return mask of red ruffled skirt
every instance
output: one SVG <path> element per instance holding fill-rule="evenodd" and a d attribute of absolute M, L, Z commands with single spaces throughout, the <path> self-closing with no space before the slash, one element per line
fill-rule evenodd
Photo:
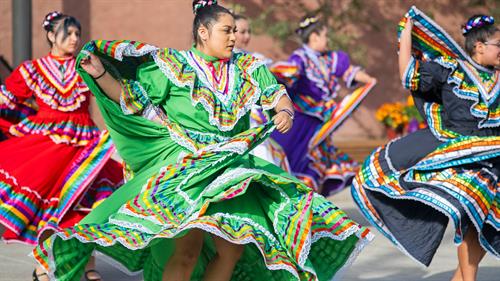
<path fill-rule="evenodd" d="M 0 222 L 8 229 L 3 237 L 7 242 L 16 241 L 31 244 L 36 244 L 39 236 L 43 231 L 51 228 L 72 226 L 76 223 L 94 206 L 103 200 L 116 188 L 123 182 L 122 165 L 110 158 L 114 148 L 107 132 L 103 132 L 100 136 L 90 141 L 84 146 L 78 146 L 62 143 L 56 144 L 51 136 L 33 134 L 12 138 L 2 142 L 0 146 Z"/>

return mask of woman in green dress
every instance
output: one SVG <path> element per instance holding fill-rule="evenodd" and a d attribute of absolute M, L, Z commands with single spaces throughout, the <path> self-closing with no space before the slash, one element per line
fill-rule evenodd
<path fill-rule="evenodd" d="M 143 271 L 144 280 L 331 280 L 350 264 L 372 235 L 368 230 L 348 218 L 343 211 L 276 166 L 249 154 L 250 150 L 264 140 L 275 129 L 284 133 L 292 127 L 293 108 L 284 88 L 278 84 L 263 62 L 249 54 L 233 53 L 235 25 L 231 12 L 212 1 L 192 1 L 195 13 L 193 32 L 195 44 L 189 51 L 161 49 L 135 41 L 94 41 L 87 44 L 79 57 L 79 71 L 96 97 L 113 140 L 122 156 L 133 172 L 133 178 L 73 228 L 62 229 L 34 251 L 34 256 L 47 270 L 54 280 L 79 280 L 86 261 L 93 250 L 97 250 L 132 272 Z M 250 109 L 256 103 L 266 110 L 274 109 L 275 114 L 271 123 L 250 129 L 249 122 Z"/>

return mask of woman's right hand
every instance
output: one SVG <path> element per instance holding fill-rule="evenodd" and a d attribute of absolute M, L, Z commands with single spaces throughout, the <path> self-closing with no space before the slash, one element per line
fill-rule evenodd
<path fill-rule="evenodd" d="M 89 52 L 85 58 L 81 59 L 80 64 L 83 69 L 89 74 L 93 77 L 98 77 L 103 74 L 105 70 L 103 65 L 100 59 L 95 55 Z"/>
<path fill-rule="evenodd" d="M 91 76 L 96 80 L 94 82 L 100 86 L 102 93 L 106 95 L 114 101 L 120 104 L 120 99 L 122 88 L 119 82 L 112 76 L 107 73 L 100 59 L 95 55 L 91 53 L 87 53 L 85 57 L 80 60 L 80 64 L 81 68 L 87 72 Z"/>

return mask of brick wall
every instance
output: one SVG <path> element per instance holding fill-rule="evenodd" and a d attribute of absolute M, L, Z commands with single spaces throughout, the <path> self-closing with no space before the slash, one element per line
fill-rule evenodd
<path fill-rule="evenodd" d="M 132 39 L 147 42 L 158 46 L 178 48 L 189 48 L 191 43 L 191 27 L 193 16 L 191 10 L 191 1 L 184 0 L 33 0 L 33 57 L 44 56 L 49 51 L 41 25 L 44 15 L 53 10 L 58 10 L 76 17 L 83 23 L 83 40 L 96 39 Z M 374 110 L 384 102 L 404 99 L 407 92 L 400 86 L 397 67 L 396 42 L 396 24 L 408 8 L 414 4 L 432 13 L 436 21 L 449 31 L 454 38 L 461 39 L 459 26 L 468 16 L 478 12 L 485 12 L 483 7 L 469 7 L 463 3 L 475 1 L 459 0 L 364 0 L 362 3 L 368 6 L 370 19 L 377 23 L 375 28 L 359 29 L 355 23 L 349 30 L 360 34 L 359 44 L 368 47 L 366 60 L 362 62 L 367 71 L 378 78 L 379 83 L 357 112 L 351 117 L 337 133 L 336 137 L 341 139 L 362 138 L 379 138 L 383 136 L 383 129 L 374 118 Z M 12 0 L 0 0 L 0 55 L 4 56 L 8 62 L 12 62 L 12 7 Z M 253 36 L 249 49 L 257 51 L 273 59 L 285 59 L 288 53 L 298 45 L 292 43 L 282 48 L 268 36 Z M 246 6 L 248 15 L 254 16 L 264 11 L 271 2 L 283 2 L 283 0 L 240 0 L 238 1 L 222 1 L 227 4 L 235 2 Z M 302 0 L 311 7 L 315 6 L 316 0 Z M 299 15 L 288 15 L 292 25 Z"/>

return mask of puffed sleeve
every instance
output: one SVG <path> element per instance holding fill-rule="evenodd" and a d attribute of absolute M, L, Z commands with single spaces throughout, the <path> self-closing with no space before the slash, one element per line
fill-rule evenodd
<path fill-rule="evenodd" d="M 137 76 L 135 80 L 131 79 L 122 79 L 121 81 L 122 91 L 120 97 L 120 106 L 124 114 L 141 114 L 144 116 L 144 111 L 149 104 L 157 106 L 164 102 L 171 88 L 171 82 L 165 76 L 154 62 L 148 62 L 139 66 L 137 70 Z"/>
<path fill-rule="evenodd" d="M 11 73 L 12 74 L 5 79 L 5 84 L 0 86 L 0 104 L 5 104 L 8 108 L 13 109 L 16 107 L 16 104 L 19 104 L 32 97 L 33 93 L 27 85 L 23 76 L 21 73 L 25 66 L 21 65 Z"/>
<path fill-rule="evenodd" d="M 304 69 L 302 59 L 297 55 L 293 54 L 287 61 L 280 61 L 273 63 L 270 67 L 270 71 L 272 72 L 279 82 L 285 85 L 290 89 L 291 89 L 295 86 L 297 81 L 303 73 Z"/>
<path fill-rule="evenodd" d="M 333 74 L 337 77 L 341 77 L 345 82 L 347 87 L 351 87 L 355 85 L 356 81 L 354 79 L 356 75 L 361 69 L 361 67 L 354 65 L 352 65 L 350 59 L 349 55 L 345 52 L 341 51 L 332 52 L 332 55 L 336 54 L 336 60 L 335 69 L 333 69 Z"/>
<path fill-rule="evenodd" d="M 418 91 L 424 93 L 429 92 L 433 92 L 446 82 L 449 76 L 450 70 L 444 67 L 438 63 L 433 61 L 429 62 L 425 62 L 415 59 L 411 57 L 410 61 L 404 73 L 402 81 L 403 86 L 408 89 L 412 91 Z"/>
<path fill-rule="evenodd" d="M 278 83 L 276 79 L 266 66 L 263 65 L 259 67 L 251 74 L 253 79 L 257 82 L 261 93 L 259 101 L 259 105 L 261 105 L 264 110 L 268 110 L 274 108 L 282 96 L 287 95 L 284 85 Z"/>
<path fill-rule="evenodd" d="M 171 137 L 165 124 L 153 117 L 162 116 L 163 112 L 161 106 L 169 92 L 170 81 L 155 64 L 152 60 L 145 60 L 149 54 L 145 54 L 140 58 L 124 56 L 123 61 L 119 61 L 108 55 L 96 50 L 95 54 L 100 57 L 107 71 L 117 79 L 122 85 L 121 102 L 117 102 L 108 97 L 106 93 L 96 82 L 81 66 L 79 62 L 88 55 L 84 51 L 77 57 L 77 71 L 87 85 L 94 96 L 101 112 L 107 128 L 121 156 L 134 172 L 144 169 L 157 162 L 159 155 L 158 150 L 165 151 L 173 148 L 167 145 Z M 168 154 L 160 154 L 164 156 Z"/>

